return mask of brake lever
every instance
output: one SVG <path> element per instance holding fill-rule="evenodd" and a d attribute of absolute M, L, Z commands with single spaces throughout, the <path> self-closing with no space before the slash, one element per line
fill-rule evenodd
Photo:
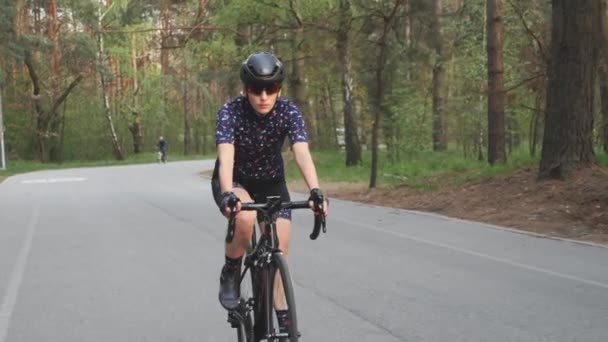
<path fill-rule="evenodd" d="M 229 219 L 227 234 L 225 240 L 226 243 L 231 243 L 233 240 L 235 233 L 235 224 L 236 212 L 236 208 L 231 208 L 231 211 Z"/>
<path fill-rule="evenodd" d="M 310 240 L 315 240 L 318 236 L 322 227 L 324 233 L 326 233 L 326 220 L 324 215 L 323 204 L 322 204 L 318 206 L 317 212 L 315 216 L 315 219 L 313 231 L 310 235 Z"/>
<path fill-rule="evenodd" d="M 321 221 L 323 233 L 326 233 L 327 232 L 326 223 L 326 219 L 324 215 L 320 215 L 321 217 Z"/>

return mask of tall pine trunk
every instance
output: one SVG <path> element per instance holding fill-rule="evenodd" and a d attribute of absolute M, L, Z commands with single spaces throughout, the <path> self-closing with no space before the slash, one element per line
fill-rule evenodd
<path fill-rule="evenodd" d="M 442 32 L 441 18 L 443 14 L 442 7 L 442 0 L 433 0 L 433 11 L 432 28 L 434 40 L 435 60 L 435 64 L 433 68 L 433 93 L 432 97 L 433 115 L 433 132 L 432 136 L 433 142 L 433 149 L 436 151 L 443 151 L 447 150 L 446 120 L 444 107 L 445 103 L 445 69 L 444 65 L 445 61 Z"/>
<path fill-rule="evenodd" d="M 110 135 L 110 141 L 114 157 L 118 160 L 124 160 L 124 155 L 114 125 L 112 112 L 109 99 L 109 85 L 107 81 L 106 73 L 110 72 L 110 69 L 107 64 L 107 57 L 105 54 L 104 41 L 102 29 L 103 29 L 103 21 L 104 15 L 102 14 L 102 10 L 105 6 L 103 0 L 99 0 L 97 36 L 98 60 L 98 71 L 100 78 L 100 82 L 102 90 L 102 100 L 105 117 L 107 122 Z"/>
<path fill-rule="evenodd" d="M 169 98 L 169 92 L 170 58 L 170 49 L 171 17 L 170 10 L 171 0 L 160 0 L 161 9 L 160 10 L 160 53 L 161 75 L 161 104 L 163 116 L 168 118 Z M 164 129 L 161 125 L 161 135 Z"/>
<path fill-rule="evenodd" d="M 352 65 L 348 55 L 349 33 L 351 27 L 352 15 L 349 0 L 340 0 L 340 24 L 336 35 L 337 43 L 338 60 L 341 67 L 343 109 L 344 133 L 346 156 L 346 166 L 353 166 L 361 164 L 362 159 L 360 142 L 358 136 L 358 127 L 355 118 L 356 111 L 354 93 L 354 81 L 352 75 Z"/>
<path fill-rule="evenodd" d="M 539 179 L 559 179 L 569 177 L 579 167 L 589 166 L 595 159 L 593 148 L 593 123 L 595 86 L 598 57 L 596 33 L 599 28 L 600 1 L 595 0 L 552 0 L 551 60 L 548 69 L 548 87 L 546 111 L 546 120 L 539 173 Z"/>
<path fill-rule="evenodd" d="M 315 132 L 316 130 L 314 117 L 310 110 L 307 99 L 307 91 L 304 77 L 302 75 L 304 65 L 304 61 L 302 55 L 303 33 L 303 25 L 295 29 L 291 42 L 292 44 L 292 65 L 291 73 L 289 76 L 289 84 L 294 101 L 302 112 L 308 132 Z M 310 141 L 311 145 L 315 145 L 315 141 Z"/>
<path fill-rule="evenodd" d="M 487 27 L 488 25 L 487 44 L 488 78 L 488 162 L 492 165 L 506 163 L 505 138 L 505 100 L 503 74 L 502 40 L 503 34 L 502 11 L 502 0 L 487 0 Z"/>
<path fill-rule="evenodd" d="M 57 0 L 48 0 L 46 9 L 47 19 L 47 35 L 52 46 L 50 66 L 51 74 L 51 95 L 54 101 L 59 96 L 60 86 L 60 57 L 59 24 L 57 16 Z M 61 126 L 63 121 L 61 111 L 58 110 L 53 113 L 49 113 L 49 129 L 52 138 L 49 141 L 49 157 L 52 162 L 61 162 L 61 157 L 62 153 L 61 149 L 62 131 Z"/>
<path fill-rule="evenodd" d="M 182 82 L 183 86 L 182 93 L 183 106 L 184 114 L 184 146 L 183 145 L 184 151 L 184 155 L 188 155 L 192 150 L 191 145 L 191 120 L 189 112 L 190 112 L 189 107 L 189 94 L 188 87 L 189 89 L 188 78 L 188 71 L 184 67 L 184 78 Z"/>
<path fill-rule="evenodd" d="M 604 152 L 608 152 L 608 31 L 606 26 L 607 10 L 606 2 L 602 2 L 602 6 L 600 22 L 601 25 L 598 38 L 600 49 L 600 64 L 598 68 L 599 72 L 600 103 L 601 109 L 601 116 L 599 132 L 601 145 Z"/>
<path fill-rule="evenodd" d="M 131 32 L 131 64 L 133 75 L 133 87 L 134 89 L 132 94 L 133 102 L 133 107 L 131 108 L 132 120 L 131 124 L 129 126 L 129 131 L 131 132 L 133 143 L 133 150 L 135 154 L 143 152 L 143 137 L 142 116 L 141 109 L 139 105 L 139 100 L 140 86 L 138 77 L 137 54 L 136 34 Z"/>
<path fill-rule="evenodd" d="M 382 32 L 377 43 L 378 45 L 378 51 L 376 63 L 374 91 L 371 96 L 370 103 L 374 119 L 372 130 L 372 161 L 369 188 L 375 188 L 377 184 L 378 166 L 378 157 L 380 127 L 382 127 L 382 121 L 385 109 L 384 99 L 385 95 L 385 85 L 386 81 L 385 72 L 388 57 L 389 47 L 388 42 L 389 34 L 394 22 L 398 10 L 403 3 L 403 0 L 396 0 L 393 8 L 390 14 L 384 16 Z"/>
<path fill-rule="evenodd" d="M 294 101 L 302 112 L 308 132 L 316 132 L 314 116 L 310 109 L 306 85 L 306 81 L 302 74 L 304 67 L 303 49 L 304 39 L 304 23 L 299 11 L 300 0 L 289 0 L 291 13 L 295 21 L 295 28 L 291 37 L 292 67 L 291 73 L 289 76 L 289 85 Z M 315 141 L 310 141 L 310 145 L 315 145 Z"/>

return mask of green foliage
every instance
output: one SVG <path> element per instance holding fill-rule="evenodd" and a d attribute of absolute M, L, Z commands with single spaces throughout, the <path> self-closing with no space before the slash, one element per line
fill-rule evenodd
<path fill-rule="evenodd" d="M 96 49 L 94 40 L 89 35 L 79 32 L 72 32 L 65 35 L 63 40 L 61 42 L 61 50 L 63 67 L 73 74 L 76 74 L 83 71 L 83 66 L 90 65 L 95 62 L 96 54 Z"/>
<path fill-rule="evenodd" d="M 0 11 L 0 53 L 7 53 L 6 49 L 10 46 L 8 45 L 13 43 L 12 35 L 14 34 L 13 30 L 15 17 L 16 13 L 15 4 L 14 0 L 0 0 L 0 7 L 3 11 Z"/>
<path fill-rule="evenodd" d="M 260 1 L 240 0 L 234 0 L 226 2 L 223 7 L 219 8 L 214 16 L 213 21 L 215 24 L 224 26 L 233 25 L 236 23 L 243 24 L 260 24 L 271 23 L 280 18 L 285 16 L 285 11 L 281 8 L 285 8 L 287 1 L 280 1 L 264 3 Z"/>
<path fill-rule="evenodd" d="M 597 154 L 597 159 L 599 164 L 603 166 L 608 167 L 608 153 L 606 153 L 602 151 Z"/>
<path fill-rule="evenodd" d="M 111 108 L 120 142 L 129 156 L 133 155 L 131 127 L 137 111 L 143 131 L 143 150 L 148 153 L 154 150 L 158 135 L 164 135 L 171 144 L 172 154 L 181 153 L 187 136 L 196 144 L 195 150 L 213 151 L 216 110 L 225 102 L 239 93 L 240 83 L 237 70 L 244 58 L 253 51 L 268 50 L 277 53 L 285 64 L 289 81 L 294 63 L 293 42 L 297 21 L 289 0 L 237 0 L 209 1 L 209 7 L 199 13 L 198 0 L 114 0 L 111 8 L 104 8 L 103 35 L 109 64 L 103 71 L 110 82 Z M 446 14 L 442 18 L 446 81 L 445 110 L 448 122 L 449 153 L 430 154 L 432 130 L 432 69 L 438 61 L 433 46 L 434 37 L 429 25 L 433 11 L 430 0 L 410 0 L 409 13 L 402 9 L 389 33 L 384 108 L 387 116 L 381 128 L 380 141 L 389 148 L 380 155 L 380 174 L 382 182 L 398 182 L 401 176 L 410 180 L 448 172 L 471 174 L 477 172 L 502 172 L 502 167 L 489 168 L 474 159 L 486 150 L 487 103 L 486 0 L 443 1 Z M 106 118 L 102 110 L 96 47 L 99 0 L 60 0 L 61 90 L 80 73 L 85 77 L 60 109 L 64 121 L 62 145 L 64 160 L 108 159 L 112 155 Z M 313 118 L 310 137 L 326 151 L 334 148 L 335 128 L 343 128 L 341 70 L 336 51 L 336 33 L 339 23 L 338 2 L 330 0 L 293 0 L 294 9 L 303 21 L 303 35 L 299 45 L 302 64 L 301 77 L 311 108 L 306 118 Z M 17 38 L 14 31 L 16 17 L 14 0 L 0 0 L 0 66 L 7 81 L 4 98 L 6 134 L 11 158 L 36 158 L 36 125 L 31 96 L 31 81 L 23 64 L 24 52 L 31 51 L 43 87 L 43 105 L 51 103 L 50 58 L 53 47 L 45 32 L 46 16 L 42 12 L 39 32 L 30 30 Z M 504 71 L 509 129 L 516 141 L 507 168 L 518 166 L 529 135 L 529 127 L 537 97 L 542 98 L 542 77 L 535 82 L 525 82 L 544 69 L 533 39 L 523 25 L 512 3 L 523 13 L 524 19 L 542 41 L 546 41 L 546 16 L 535 14 L 535 9 L 524 0 L 514 0 L 504 4 Z M 370 108 L 374 95 L 379 39 L 385 20 L 396 0 L 350 0 L 353 21 L 349 36 L 349 59 L 352 64 L 358 123 L 363 144 L 370 147 L 373 112 Z M 369 155 L 365 155 L 362 167 L 343 168 L 342 153 L 327 151 L 317 155 L 322 173 L 340 179 L 367 181 L 369 174 Z M 161 49 L 162 37 L 176 45 Z M 550 5 L 544 2 L 538 11 L 546 13 Z M 186 110 L 190 126 L 189 133 L 184 128 Z M 289 82 L 285 82 L 283 95 L 290 95 Z M 161 55 L 166 56 L 165 65 L 161 65 Z M 172 28 L 160 31 L 168 23 Z M 163 21 L 162 15 L 168 15 L 168 22 Z M 168 10 L 160 7 L 168 3 Z"/>

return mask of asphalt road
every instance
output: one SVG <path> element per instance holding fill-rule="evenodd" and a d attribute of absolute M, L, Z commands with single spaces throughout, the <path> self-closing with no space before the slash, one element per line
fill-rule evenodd
<path fill-rule="evenodd" d="M 226 315 L 217 301 L 218 277 L 223 258 L 224 221 L 213 204 L 208 181 L 197 174 L 213 165 L 208 161 L 37 172 L 11 177 L 0 185 L 0 342 L 236 341 L 235 335 L 226 322 Z M 307 239 L 313 225 L 309 211 L 296 212 L 290 262 L 295 285 L 302 341 L 388 342 L 405 341 L 457 342 L 462 341 L 608 341 L 608 248 L 536 237 L 494 227 L 432 215 L 332 200 L 327 233 L 314 242 Z"/>

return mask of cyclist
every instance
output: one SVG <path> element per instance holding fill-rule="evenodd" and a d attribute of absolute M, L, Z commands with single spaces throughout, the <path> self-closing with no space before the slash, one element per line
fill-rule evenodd
<path fill-rule="evenodd" d="M 158 150 L 160 153 L 160 161 L 165 162 L 166 162 L 167 158 L 167 143 L 164 138 L 163 136 L 160 136 L 157 144 Z"/>
<path fill-rule="evenodd" d="M 272 53 L 261 52 L 251 54 L 240 67 L 240 77 L 243 84 L 243 91 L 241 95 L 223 105 L 217 113 L 217 123 L 216 140 L 218 157 L 216 161 L 212 179 L 212 189 L 215 201 L 222 213 L 228 218 L 233 207 L 236 211 L 236 221 L 235 234 L 233 241 L 225 246 L 225 263 L 221 272 L 219 298 L 221 305 L 228 310 L 237 308 L 239 297 L 239 279 L 242 259 L 252 235 L 256 213 L 252 211 L 240 211 L 240 202 L 265 202 L 267 196 L 280 196 L 283 201 L 290 201 L 290 196 L 285 182 L 283 158 L 280 151 L 286 136 L 289 138 L 295 161 L 310 191 L 309 203 L 316 215 L 327 215 L 327 201 L 323 199 L 313 161 L 308 146 L 308 138 L 302 114 L 296 105 L 288 99 L 280 98 L 282 81 L 284 80 L 284 66 Z M 277 232 L 280 250 L 288 257 L 291 225 L 291 211 L 286 209 L 281 211 L 277 219 Z M 280 331 L 286 331 L 289 324 L 287 320 L 288 311 L 276 308 Z M 314 209 L 322 204 L 324 209 L 322 214 Z M 282 287 L 274 290 L 282 294 Z"/>

